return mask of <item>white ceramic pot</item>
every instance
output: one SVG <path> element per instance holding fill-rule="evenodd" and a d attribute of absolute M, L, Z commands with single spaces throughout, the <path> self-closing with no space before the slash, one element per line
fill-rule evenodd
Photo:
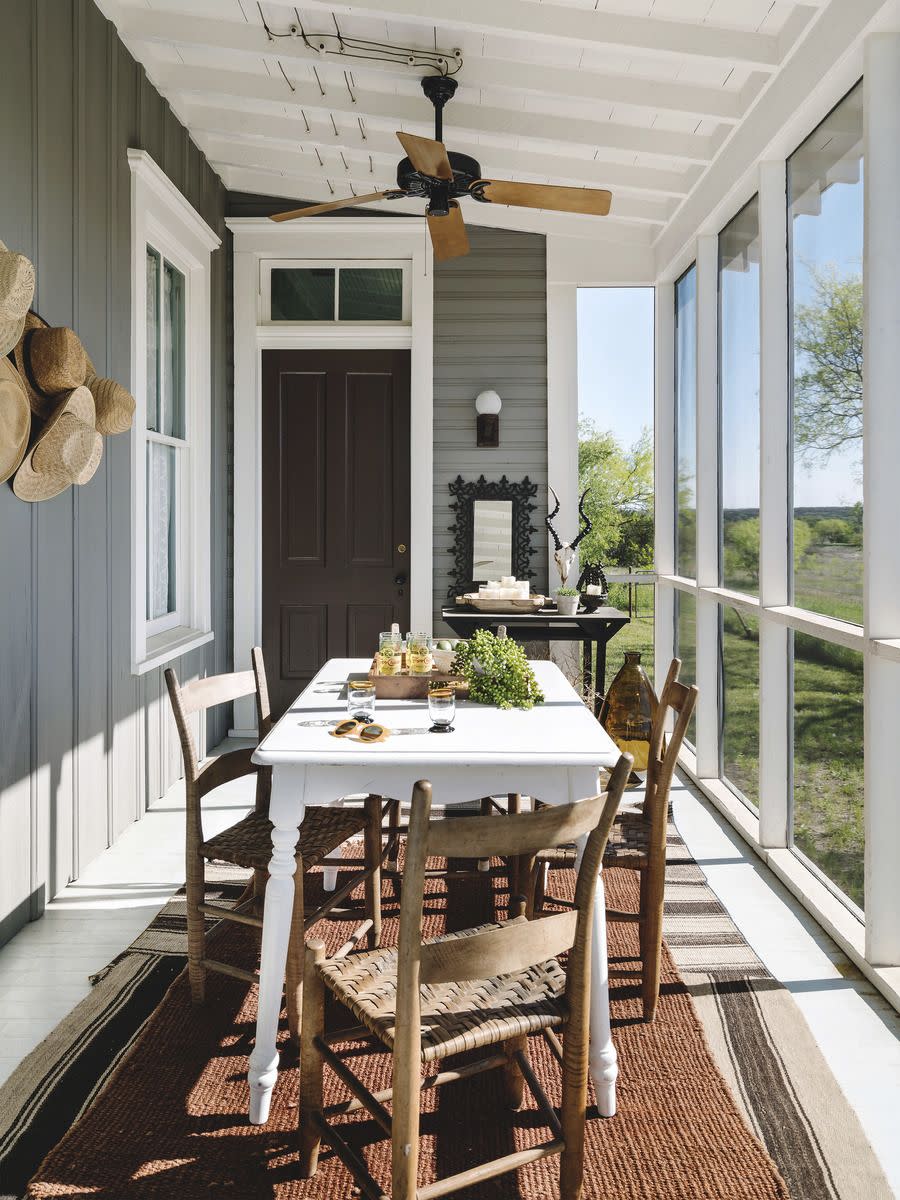
<path fill-rule="evenodd" d="M 555 596 L 557 608 L 560 615 L 567 616 L 574 616 L 577 612 L 580 597 L 577 595 L 559 595 L 558 592 Z"/>

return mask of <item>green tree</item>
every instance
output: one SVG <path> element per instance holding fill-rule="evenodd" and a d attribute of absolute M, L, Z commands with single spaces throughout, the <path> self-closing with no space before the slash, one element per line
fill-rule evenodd
<path fill-rule="evenodd" d="M 593 422 L 585 419 L 579 423 L 579 491 L 590 490 L 585 506 L 594 527 L 580 545 L 581 562 L 592 561 L 607 565 L 649 568 L 653 563 L 653 445 L 650 430 L 646 428 L 631 448 L 623 448 L 610 431 L 600 431 Z"/>
<path fill-rule="evenodd" d="M 729 522 L 724 526 L 723 535 L 726 572 L 730 580 L 743 576 L 749 583 L 758 584 L 759 574 L 760 532 L 760 524 L 758 516 L 741 520 Z"/>
<path fill-rule="evenodd" d="M 822 518 L 814 524 L 814 536 L 817 542 L 827 544 L 840 544 L 849 545 L 858 544 L 858 534 L 851 521 L 838 518 Z"/>
<path fill-rule="evenodd" d="M 795 571 L 809 549 L 813 539 L 812 528 L 808 522 L 800 518 L 795 518 L 793 524 L 793 554 Z"/>
<path fill-rule="evenodd" d="M 863 387 L 863 282 L 860 274 L 841 276 L 834 266 L 817 268 L 811 273 L 812 300 L 796 307 L 794 321 L 794 342 L 796 361 L 794 385 L 794 428 L 795 440 L 801 459 L 809 464 L 826 462 L 832 453 L 848 442 L 858 442 L 862 439 Z"/>

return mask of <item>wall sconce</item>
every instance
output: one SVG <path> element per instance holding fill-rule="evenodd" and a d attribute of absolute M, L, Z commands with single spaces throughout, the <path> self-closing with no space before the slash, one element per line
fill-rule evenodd
<path fill-rule="evenodd" d="M 486 390 L 479 393 L 475 400 L 475 407 L 477 415 L 477 446 L 481 448 L 497 448 L 499 444 L 499 414 L 503 403 L 498 393 L 493 390 Z"/>

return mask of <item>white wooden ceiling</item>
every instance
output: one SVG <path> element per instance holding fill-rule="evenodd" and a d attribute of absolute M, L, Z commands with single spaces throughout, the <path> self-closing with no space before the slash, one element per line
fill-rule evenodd
<path fill-rule="evenodd" d="M 429 50 L 462 51 L 458 93 L 444 112 L 444 142 L 479 159 L 484 176 L 612 189 L 612 214 L 606 219 L 505 209 L 466 201 L 468 221 L 598 236 L 651 246 L 828 5 L 830 0 L 580 0 L 548 3 L 531 0 L 307 0 L 296 7 L 285 0 L 262 0 L 262 14 L 273 33 L 285 33 L 298 21 L 307 33 L 341 34 Z M 268 37 L 256 0 L 100 0 L 101 6 L 229 188 L 315 202 L 394 186 L 400 151 L 395 129 L 433 136 L 433 110 L 419 88 L 422 69 L 314 53 L 297 37 Z M 385 206 L 411 214 L 422 211 L 422 200 L 402 200 Z"/>

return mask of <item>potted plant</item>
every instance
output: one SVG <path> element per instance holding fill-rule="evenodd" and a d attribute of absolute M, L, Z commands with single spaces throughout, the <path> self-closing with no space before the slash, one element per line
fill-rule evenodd
<path fill-rule="evenodd" d="M 477 630 L 468 641 L 461 641 L 456 644 L 452 673 L 467 681 L 469 686 L 468 699 L 475 702 L 495 705 L 504 709 L 514 707 L 529 709 L 542 702 L 544 698 L 522 646 L 510 639 L 498 637 L 488 630 Z"/>
<path fill-rule="evenodd" d="M 574 616 L 577 611 L 580 597 L 580 593 L 576 588 L 564 587 L 559 587 L 555 592 L 556 603 L 559 614 L 565 616 Z"/>

